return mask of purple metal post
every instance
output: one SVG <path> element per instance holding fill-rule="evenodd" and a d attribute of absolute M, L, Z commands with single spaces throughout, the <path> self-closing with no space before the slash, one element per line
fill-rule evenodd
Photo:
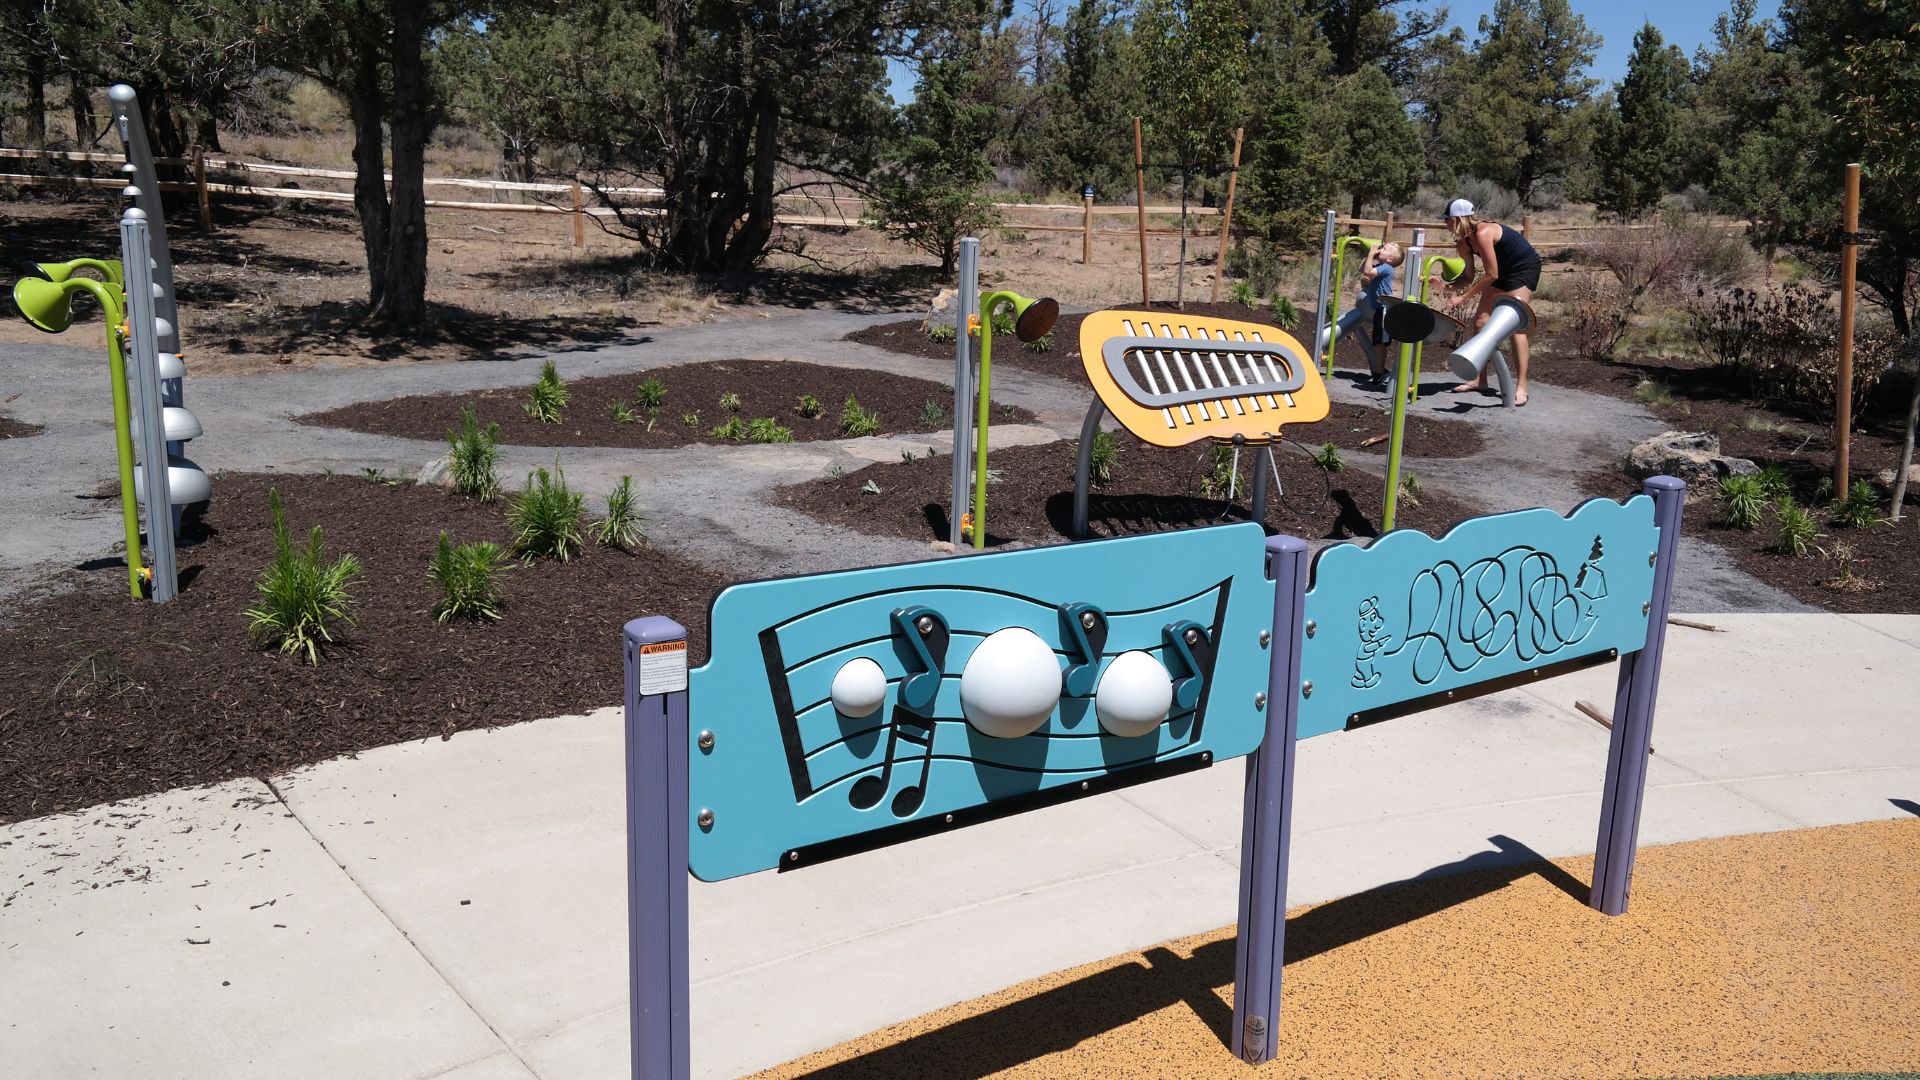
<path fill-rule="evenodd" d="M 1276 1052 L 1284 951 L 1286 898 L 1294 771 L 1300 703 L 1300 679 L 1308 556 L 1308 544 L 1291 536 L 1274 536 L 1266 541 L 1268 577 L 1275 582 L 1276 592 L 1270 640 L 1270 673 L 1266 699 L 1267 723 L 1261 747 L 1247 758 L 1231 1047 L 1236 1056 L 1253 1065 L 1269 1060 Z"/>
<path fill-rule="evenodd" d="M 1654 517 L 1659 533 L 1657 552 L 1649 553 L 1656 565 L 1648 612 L 1649 622 L 1645 648 L 1621 658 L 1613 714 L 1614 718 L 1597 840 L 1590 906 L 1610 916 L 1626 913 L 1644 795 L 1651 731 L 1669 613 L 1686 484 L 1672 477 L 1656 476 L 1645 480 L 1644 492 L 1655 500 Z"/>
<path fill-rule="evenodd" d="M 632 1077 L 636 1080 L 684 1080 L 690 1073 L 688 902 L 688 697 L 685 670 L 686 629 L 671 619 L 655 616 L 633 620 L 624 627 L 625 709 L 631 1044 Z"/>

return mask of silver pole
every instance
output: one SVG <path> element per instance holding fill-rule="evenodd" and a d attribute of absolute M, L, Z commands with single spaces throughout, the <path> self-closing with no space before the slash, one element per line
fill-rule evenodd
<path fill-rule="evenodd" d="M 1314 342 L 1319 343 L 1327 331 L 1327 314 L 1332 256 L 1336 225 L 1335 210 L 1329 209 L 1325 213 L 1325 218 L 1317 297 Z M 1314 360 L 1317 365 L 1321 358 L 1316 354 Z"/>
<path fill-rule="evenodd" d="M 160 199 L 159 180 L 147 134 L 134 89 L 126 84 L 116 84 L 109 89 L 109 98 L 117 131 L 125 147 L 127 162 L 123 167 L 128 175 L 130 190 L 124 192 L 144 214 L 151 239 L 152 281 L 159 286 L 154 313 L 167 324 L 158 337 L 158 351 L 179 353 L 177 305 L 170 246 Z"/>
<path fill-rule="evenodd" d="M 120 223 L 128 320 L 132 328 L 133 384 L 139 444 L 137 448 L 142 470 L 140 489 L 144 498 L 149 571 L 152 575 L 150 597 L 155 603 L 167 603 L 178 592 L 169 478 L 170 456 L 167 451 L 158 370 L 156 317 L 148 224 L 141 209 L 128 207 Z"/>
<path fill-rule="evenodd" d="M 959 241 L 955 334 L 954 407 L 953 411 L 954 431 L 950 517 L 950 540 L 957 554 L 964 549 L 961 523 L 971 488 L 973 388 L 973 363 L 968 324 L 978 304 L 978 264 L 979 238 L 966 236 Z"/>

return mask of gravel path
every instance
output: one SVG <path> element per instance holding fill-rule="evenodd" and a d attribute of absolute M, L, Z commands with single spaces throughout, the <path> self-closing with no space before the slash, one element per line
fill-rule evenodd
<path fill-rule="evenodd" d="M 667 331 L 616 345 L 556 351 L 513 360 L 188 378 L 186 400 L 208 430 L 187 451 L 207 471 L 355 472 L 368 467 L 414 474 L 440 456 L 445 444 L 299 425 L 292 417 L 356 402 L 417 394 L 531 384 L 541 362 L 551 357 L 566 379 L 619 374 L 694 360 L 777 357 L 950 381 L 951 363 L 923 360 L 841 340 L 848 332 L 893 315 L 810 313 L 778 318 L 747 318 Z M 950 436 L 925 434 L 802 444 L 659 450 L 567 449 L 558 454 L 575 486 L 597 497 L 630 473 L 643 493 L 655 541 L 728 574 L 752 578 L 914 560 L 933 553 L 928 545 L 835 528 L 772 505 L 766 494 L 772 487 L 928 449 L 950 449 Z M 116 475 L 103 358 L 83 327 L 44 344 L 0 345 L 0 394 L 9 416 L 46 427 L 42 435 L 0 443 L 10 496 L 0 503 L 0 602 L 62 567 L 115 557 L 120 521 L 112 500 L 92 497 Z M 1490 446 L 1482 460 L 1422 462 L 1422 480 L 1489 509 L 1572 505 L 1575 477 L 1624 441 L 1658 432 L 1663 426 L 1636 406 L 1576 391 L 1543 387 L 1527 408 L 1511 413 L 1437 392 L 1415 406 L 1481 424 Z M 1033 424 L 993 426 L 993 446 L 1023 445 L 1076 437 L 1089 394 L 1074 365 L 1063 361 L 1061 378 L 1010 368 L 995 372 L 994 397 L 1033 410 Z M 1808 610 L 1805 606 L 1737 571 L 1715 548 L 1686 540 L 1675 608 L 1686 611 Z M 529 469 L 553 461 L 553 450 L 504 446 L 502 473 L 512 487 Z M 1334 395 L 1352 401 L 1370 400 L 1341 374 L 1335 378 Z M 1383 455 L 1353 454 L 1356 462 L 1380 472 Z M 1526 463 L 1509 472 L 1495 463 Z"/>

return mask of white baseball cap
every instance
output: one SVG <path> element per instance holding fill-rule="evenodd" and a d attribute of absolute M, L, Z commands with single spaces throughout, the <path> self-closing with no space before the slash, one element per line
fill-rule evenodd
<path fill-rule="evenodd" d="M 1460 198 L 1452 201 L 1447 208 L 1446 214 L 1447 218 L 1461 218 L 1473 216 L 1476 209 L 1470 200 Z"/>

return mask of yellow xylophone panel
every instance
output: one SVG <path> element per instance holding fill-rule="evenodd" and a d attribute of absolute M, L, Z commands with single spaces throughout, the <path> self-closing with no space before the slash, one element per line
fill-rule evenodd
<path fill-rule="evenodd" d="M 1316 422 L 1328 416 L 1329 403 L 1325 387 L 1307 351 L 1295 338 L 1270 325 L 1187 315 L 1176 311 L 1100 311 L 1085 317 L 1080 330 L 1080 351 L 1087 378 L 1109 412 L 1134 435 L 1154 445 L 1180 447 L 1205 439 L 1232 440 L 1236 435 L 1257 446 L 1277 440 L 1284 425 Z M 1176 355 L 1180 350 L 1154 350 L 1138 379 L 1145 386 L 1183 391 L 1217 389 L 1218 397 L 1195 403 L 1164 407 L 1139 403 L 1114 379 L 1107 366 L 1102 346 L 1114 337 L 1183 338 L 1214 343 L 1206 354 Z M 1286 395 L 1251 388 L 1262 382 L 1273 383 L 1273 368 L 1282 362 L 1234 354 L 1234 342 L 1261 342 L 1286 348 L 1286 364 L 1303 376 L 1302 386 Z"/>

